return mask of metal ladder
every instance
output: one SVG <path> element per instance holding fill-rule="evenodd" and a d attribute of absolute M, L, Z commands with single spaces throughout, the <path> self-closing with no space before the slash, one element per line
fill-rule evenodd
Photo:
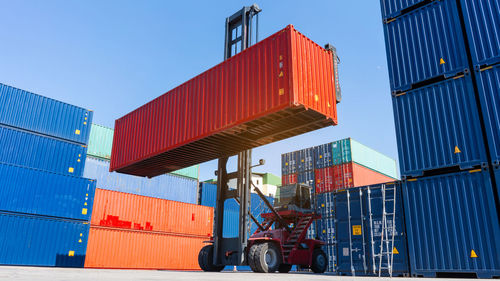
<path fill-rule="evenodd" d="M 373 261 L 375 257 L 379 257 L 378 276 L 380 277 L 383 270 L 387 270 L 389 277 L 392 277 L 393 269 L 393 261 L 394 255 L 393 251 L 394 247 L 394 238 L 396 230 L 395 222 L 396 208 L 396 185 L 393 185 L 393 187 L 386 187 L 386 183 L 381 185 L 382 201 L 382 216 L 380 252 L 373 255 Z M 392 212 L 388 213 L 386 207 L 392 202 L 393 207 Z M 387 262 L 387 266 L 382 266 L 382 260 L 385 255 Z M 387 196 L 388 191 L 393 193 L 392 199 Z M 387 218 L 392 216 L 392 221 L 389 225 Z M 374 244 L 372 244 L 372 252 L 374 252 Z M 391 237 L 389 237 L 389 230 L 391 233 Z M 372 215 L 370 211 L 370 218 Z M 372 241 L 373 243 L 373 236 Z"/>

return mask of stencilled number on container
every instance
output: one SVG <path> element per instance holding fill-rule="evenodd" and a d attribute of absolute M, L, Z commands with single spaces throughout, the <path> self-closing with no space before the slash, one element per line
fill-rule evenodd
<path fill-rule="evenodd" d="M 373 222 L 373 235 L 377 237 L 381 236 L 382 226 L 382 220 L 376 220 L 374 221 Z M 393 223 L 392 219 L 387 219 L 387 232 L 389 236 L 392 236 L 392 229 Z M 398 231 L 396 230 L 395 229 L 394 235 L 396 236 L 398 235 Z"/>

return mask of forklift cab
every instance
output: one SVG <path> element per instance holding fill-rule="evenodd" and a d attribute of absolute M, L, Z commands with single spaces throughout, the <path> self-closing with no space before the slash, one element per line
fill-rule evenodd
<path fill-rule="evenodd" d="M 287 210 L 300 212 L 305 213 L 312 213 L 311 202 L 311 190 L 312 188 L 306 185 L 298 184 L 293 184 L 289 185 L 278 187 L 275 198 L 274 202 L 274 206 L 277 211 L 287 211 Z"/>

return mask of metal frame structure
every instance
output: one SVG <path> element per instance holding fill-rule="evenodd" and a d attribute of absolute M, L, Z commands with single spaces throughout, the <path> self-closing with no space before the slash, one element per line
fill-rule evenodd
<path fill-rule="evenodd" d="M 225 265 L 243 265 L 247 264 L 245 257 L 245 250 L 247 246 L 250 228 L 249 221 L 249 216 L 261 229 L 262 227 L 253 216 L 250 215 L 250 199 L 252 159 L 252 150 L 246 150 L 238 153 L 238 164 L 237 171 L 232 173 L 227 174 L 227 167 L 228 157 L 218 159 L 217 182 L 217 200 L 215 210 L 213 244 L 214 248 L 213 255 L 213 263 L 218 266 Z M 249 47 L 252 43 L 252 20 L 255 15 L 256 17 L 255 37 L 258 41 L 258 13 L 262 10 L 255 4 L 244 8 L 226 19 L 225 28 L 225 37 L 224 60 Z M 231 198 L 235 199 L 240 204 L 239 217 L 239 226 L 238 237 L 228 238 L 223 237 L 223 228 L 224 204 L 225 200 Z M 229 190 L 228 185 L 228 181 L 233 178 L 237 178 L 237 189 L 233 190 Z M 260 161 L 260 166 L 265 162 Z"/>

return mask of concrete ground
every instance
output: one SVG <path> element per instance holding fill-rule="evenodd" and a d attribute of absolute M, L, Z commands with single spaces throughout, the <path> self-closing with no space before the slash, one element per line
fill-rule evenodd
<path fill-rule="evenodd" d="M 367 280 L 389 280 L 389 278 L 361 277 L 343 277 L 323 274 L 319 275 L 308 273 L 295 273 L 281 274 L 277 273 L 271 274 L 264 274 L 248 272 L 227 272 L 217 273 L 195 272 L 164 271 L 152 270 L 122 270 L 100 269 L 84 269 L 62 268 L 24 267 L 0 266 L 0 280 L 24 280 L 28 281 L 37 280 L 55 281 L 64 280 L 70 281 L 91 280 L 101 280 L 105 281 L 110 280 L 118 280 L 122 281 L 131 280 L 225 280 L 229 281 L 244 280 L 252 281 L 271 280 L 285 280 L 289 281 L 300 280 Z M 397 280 L 414 280 L 418 278 L 394 278 Z M 425 281 L 437 280 L 439 279 L 426 278 Z M 440 278 L 439 281 L 452 280 Z"/>

